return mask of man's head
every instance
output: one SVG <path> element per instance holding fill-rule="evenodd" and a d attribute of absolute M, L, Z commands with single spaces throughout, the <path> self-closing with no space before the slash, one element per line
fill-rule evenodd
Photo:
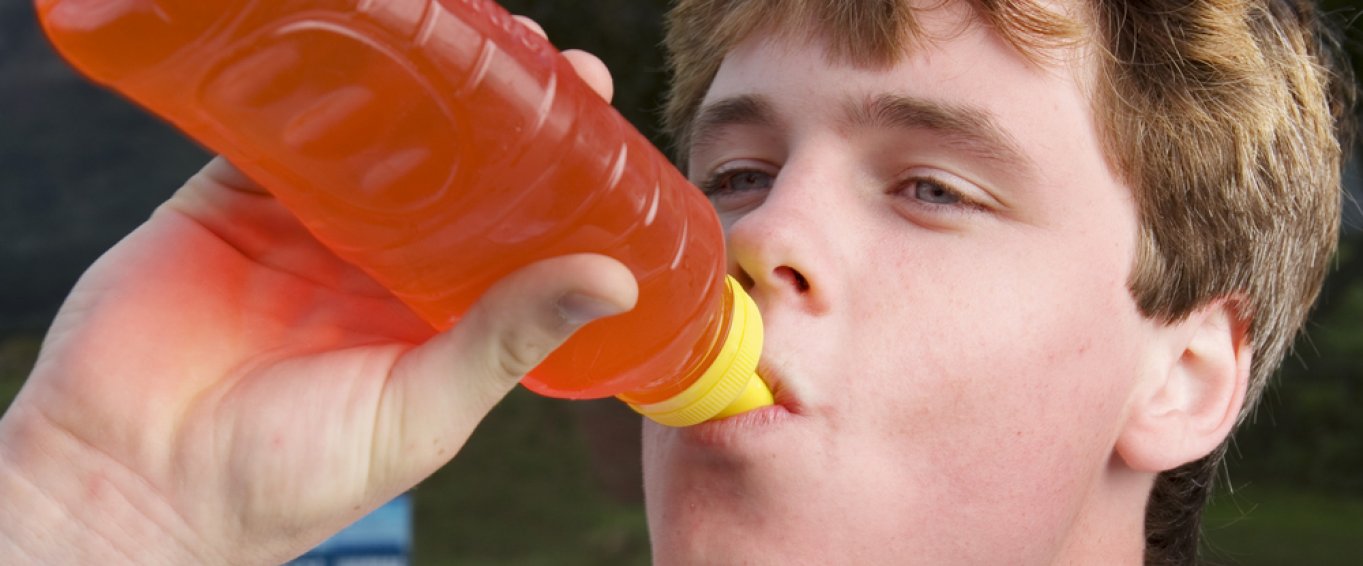
<path fill-rule="evenodd" d="M 1103 552 L 1139 554 L 1148 520 L 1151 560 L 1177 560 L 1195 544 L 1196 515 L 1207 480 L 1224 440 L 1283 356 L 1320 286 L 1337 232 L 1339 158 L 1334 124 L 1341 114 L 1310 8 L 1287 2 L 1095 3 L 713 0 L 678 2 L 668 28 L 674 83 L 667 116 L 692 179 L 711 191 L 729 235 L 733 271 L 750 284 L 769 326 L 766 367 L 785 411 L 686 431 L 648 430 L 645 463 L 658 558 L 670 552 L 737 552 L 716 529 L 732 523 L 768 552 L 824 550 L 868 559 L 881 550 L 931 561 L 1031 562 Z"/>

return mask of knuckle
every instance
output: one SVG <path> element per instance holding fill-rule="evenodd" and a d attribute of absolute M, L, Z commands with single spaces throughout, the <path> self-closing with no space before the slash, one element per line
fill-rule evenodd
<path fill-rule="evenodd" d="M 544 339 L 536 336 L 535 332 L 523 330 L 509 330 L 500 336 L 498 344 L 496 360 L 496 370 L 506 377 L 519 379 L 530 371 L 541 362 L 545 351 Z"/>

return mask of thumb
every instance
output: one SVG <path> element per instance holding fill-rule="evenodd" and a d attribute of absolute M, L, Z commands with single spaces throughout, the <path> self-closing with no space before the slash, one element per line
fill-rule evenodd
<path fill-rule="evenodd" d="M 585 323 L 632 309 L 637 297 L 637 285 L 627 266 L 602 255 L 580 254 L 540 261 L 511 274 L 490 288 L 454 327 L 400 357 L 385 387 L 376 420 L 371 470 L 379 472 L 371 481 L 385 482 L 415 483 L 450 460 L 489 411 L 530 371 Z"/>

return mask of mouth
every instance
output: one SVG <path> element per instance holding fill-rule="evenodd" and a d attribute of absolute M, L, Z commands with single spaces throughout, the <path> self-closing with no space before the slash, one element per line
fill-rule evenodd
<path fill-rule="evenodd" d="M 757 373 L 773 392 L 774 404 L 721 419 L 706 422 L 678 430 L 683 438 L 689 443 L 712 449 L 728 447 L 732 448 L 749 443 L 792 422 L 801 414 L 802 408 L 792 382 L 778 364 L 764 360 L 759 363 Z"/>
<path fill-rule="evenodd" d="M 775 405 L 792 414 L 801 414 L 803 410 L 797 390 L 787 377 L 780 364 L 764 358 L 759 363 L 757 374 L 768 386 L 772 393 Z"/>

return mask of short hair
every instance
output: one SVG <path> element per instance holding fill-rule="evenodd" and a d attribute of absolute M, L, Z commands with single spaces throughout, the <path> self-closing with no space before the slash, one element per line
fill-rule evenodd
<path fill-rule="evenodd" d="M 1253 358 L 1243 420 L 1290 348 L 1320 290 L 1339 237 L 1341 160 L 1353 104 L 1352 77 L 1330 32 L 1309 2 L 1298 0 L 1088 0 L 1074 14 L 1063 14 L 1024 0 L 972 0 L 977 15 L 1033 61 L 1046 58 L 1048 48 L 1074 44 L 1093 48 L 1098 55 L 1097 80 L 1090 95 L 1106 158 L 1133 192 L 1139 215 L 1139 247 L 1127 288 L 1144 316 L 1170 324 L 1215 301 L 1227 300 L 1249 328 Z M 668 17 L 665 44 L 672 76 L 663 125 L 676 142 L 679 161 L 685 162 L 692 122 L 725 54 L 756 29 L 797 37 L 817 35 L 827 39 L 831 61 L 875 68 L 894 65 L 913 41 L 931 41 L 917 33 L 913 9 L 902 0 L 678 0 Z M 1186 563 L 1195 560 L 1201 516 L 1225 443 L 1205 458 L 1159 475 L 1146 512 L 1147 563 Z"/>

